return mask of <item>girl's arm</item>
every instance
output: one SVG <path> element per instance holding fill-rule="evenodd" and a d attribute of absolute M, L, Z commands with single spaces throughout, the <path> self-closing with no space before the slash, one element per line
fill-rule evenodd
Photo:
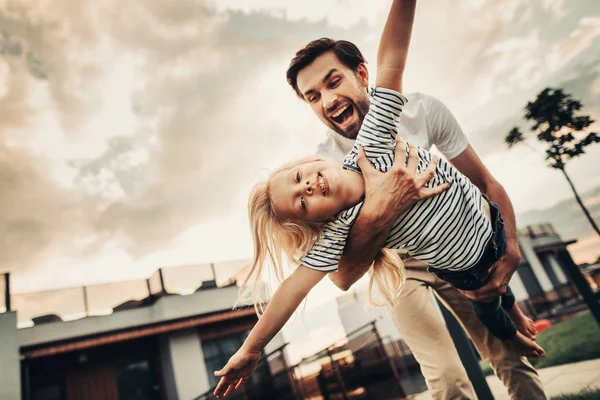
<path fill-rule="evenodd" d="M 327 273 L 300 265 L 280 286 L 271 298 L 265 311 L 238 352 L 234 354 L 224 368 L 215 372 L 215 376 L 222 377 L 214 392 L 216 397 L 227 396 L 234 389 L 239 388 L 253 371 L 260 357 L 260 353 L 263 349 L 280 330 L 310 291 Z"/>
<path fill-rule="evenodd" d="M 415 11 L 416 5 L 416 1 L 412 0 L 394 0 L 387 18 L 382 34 L 378 50 L 376 85 L 402 92 L 402 79 L 406 63 Z"/>

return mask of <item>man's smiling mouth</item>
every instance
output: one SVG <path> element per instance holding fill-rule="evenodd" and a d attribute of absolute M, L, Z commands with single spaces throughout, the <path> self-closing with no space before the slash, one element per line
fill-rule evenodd
<path fill-rule="evenodd" d="M 346 105 L 341 107 L 336 111 L 334 113 L 330 114 L 330 118 L 335 122 L 338 124 L 342 124 L 348 120 L 353 114 L 354 112 L 354 107 L 350 104 L 346 104 Z"/>

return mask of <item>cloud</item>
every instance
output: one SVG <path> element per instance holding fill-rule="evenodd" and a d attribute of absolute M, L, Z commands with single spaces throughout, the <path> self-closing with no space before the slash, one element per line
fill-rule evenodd
<path fill-rule="evenodd" d="M 226 215 L 234 207 L 242 209 L 250 185 L 256 178 L 261 160 L 272 158 L 273 148 L 283 149 L 275 162 L 286 160 L 293 149 L 287 142 L 290 136 L 300 136 L 307 123 L 291 124 L 284 110 L 299 106 L 284 78 L 285 68 L 294 51 L 310 39 L 327 34 L 345 35 L 346 29 L 331 26 L 325 21 L 289 20 L 260 11 L 248 12 L 216 9 L 212 3 L 200 1 L 169 2 L 151 1 L 84 3 L 68 0 L 55 2 L 12 2 L 0 9 L 0 20 L 11 41 L 22 47 L 22 54 L 0 59 L 2 81 L 9 83 L 0 100 L 0 126 L 3 182 L 2 247 L 13 247 L 2 255 L 3 268 L 26 269 L 57 257 L 91 257 L 116 244 L 138 259 L 169 247 L 177 237 L 203 221 Z M 32 73 L 24 54 L 35 53 L 48 76 L 44 80 Z M 351 27 L 353 34 L 360 36 L 369 26 L 359 22 Z M 282 97 L 280 105 L 270 103 Z M 272 77 L 279 76 L 275 86 Z"/>
<path fill-rule="evenodd" d="M 556 19 L 560 19 L 566 16 L 567 12 L 565 10 L 565 0 L 543 0 L 542 5 L 545 9 L 549 11 L 554 15 Z"/>
<path fill-rule="evenodd" d="M 526 212 L 518 213 L 516 217 L 518 227 L 524 227 L 530 225 L 542 223 L 551 223 L 556 231 L 565 240 L 578 239 L 581 243 L 571 246 L 569 249 L 574 259 L 579 263 L 596 259 L 600 253 L 600 242 L 597 235 L 571 192 L 570 197 L 552 206 L 544 208 L 530 210 Z M 595 220 L 596 224 L 600 224 L 600 186 L 596 186 L 594 189 L 584 192 L 579 193 L 586 207 Z"/>
<path fill-rule="evenodd" d="M 293 94 L 284 79 L 286 67 L 295 51 L 310 40 L 323 36 L 352 40 L 365 52 L 374 79 L 376 43 L 390 2 L 339 1 L 282 3 L 269 0 L 238 2 L 136 0 L 128 2 L 12 1 L 0 5 L 0 187 L 0 247 L 10 250 L 0 254 L 1 269 L 25 270 L 43 266 L 86 275 L 86 269 L 101 266 L 115 275 L 129 263 L 167 262 L 169 257 L 193 263 L 193 254 L 225 258 L 232 253 L 226 239 L 218 250 L 213 236 L 239 239 L 248 228 L 243 213 L 249 187 L 267 168 L 312 151 L 324 132 L 323 126 Z M 550 11 L 538 12 L 542 5 L 522 0 L 507 1 L 419 3 L 406 82 L 410 89 L 438 95 L 456 112 L 478 150 L 485 155 L 498 152 L 504 130 L 520 116 L 522 107 L 536 92 L 535 82 L 546 84 L 557 76 L 594 111 L 593 88 L 597 86 L 597 70 L 585 59 L 597 48 L 596 21 L 592 16 L 568 26 L 554 41 L 546 37 L 553 28 L 542 21 Z M 555 75 L 550 75 L 542 54 L 555 54 Z M 226 226 L 239 230 L 229 236 L 214 227 L 227 218 Z M 574 18 L 572 9 L 561 21 Z M 465 16 L 474 16 L 456 28 Z"/>

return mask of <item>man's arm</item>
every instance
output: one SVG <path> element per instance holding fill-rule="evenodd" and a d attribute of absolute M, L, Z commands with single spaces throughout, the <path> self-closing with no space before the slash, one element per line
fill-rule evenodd
<path fill-rule="evenodd" d="M 406 165 L 406 147 L 403 138 L 398 138 L 393 166 L 385 174 L 375 170 L 366 157 L 361 147 L 357 160 L 365 181 L 365 200 L 358 217 L 352 228 L 338 266 L 338 272 L 328 274 L 331 281 L 342 290 L 347 290 L 368 271 L 377 254 L 384 245 L 390 230 L 396 218 L 419 200 L 437 195 L 449 187 L 446 183 L 433 188 L 424 187 L 434 175 L 437 164 L 436 157 L 421 174 L 417 173 L 418 158 L 415 147 L 411 145 Z"/>
<path fill-rule="evenodd" d="M 505 255 L 494 265 L 490 276 L 486 284 L 476 291 L 466 291 L 462 293 L 473 300 L 482 301 L 487 301 L 505 293 L 510 279 L 518 267 L 521 257 L 518 240 L 514 211 L 509 198 L 503 187 L 490 173 L 470 145 L 460 155 L 450 160 L 454 166 L 466 176 L 484 193 L 494 202 L 498 204 L 505 223 L 505 228 L 507 243 L 507 249 Z"/>

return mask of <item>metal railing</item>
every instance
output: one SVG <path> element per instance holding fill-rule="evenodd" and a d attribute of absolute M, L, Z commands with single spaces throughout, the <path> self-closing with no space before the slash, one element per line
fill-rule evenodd
<path fill-rule="evenodd" d="M 284 349 L 287 345 L 287 343 L 277 349 L 261 357 L 254 371 L 251 376 L 241 389 L 234 392 L 227 398 L 233 400 L 262 400 L 267 399 L 290 400 L 298 400 L 302 399 L 299 394 L 297 383 L 291 373 L 291 371 L 287 364 Z M 217 398 L 213 394 L 215 386 L 208 391 L 197 397 L 193 400 L 214 400 Z"/>
<path fill-rule="evenodd" d="M 161 295 L 187 295 L 203 290 L 227 286 L 235 284 L 237 274 L 248 265 L 247 261 L 241 261 L 218 264 L 210 264 L 161 268 L 147 279 L 142 279 L 28 293 L 10 294 L 9 274 L 0 275 L 0 289 L 4 295 L 0 301 L 0 313 L 9 310 L 17 311 L 18 327 L 23 328 L 43 323 L 73 320 L 91 316 L 107 315 L 116 312 L 152 304 Z"/>
<path fill-rule="evenodd" d="M 287 366 L 282 348 L 262 358 L 256 369 L 241 390 L 234 391 L 229 398 L 236 400 L 283 399 L 295 400 L 308 399 L 312 400 L 355 399 L 373 400 L 380 399 L 404 398 L 409 395 L 421 392 L 427 388 L 419 367 L 410 351 L 402 341 L 397 342 L 389 338 L 381 338 L 373 321 L 351 333 L 341 340 L 292 366 Z M 213 400 L 212 389 L 193 400 Z"/>
<path fill-rule="evenodd" d="M 555 236 L 557 235 L 552 225 L 553 224 L 546 223 L 544 224 L 540 224 L 528 226 L 524 228 L 518 230 L 518 233 L 523 236 L 533 239 L 537 237 L 551 236 Z"/>

